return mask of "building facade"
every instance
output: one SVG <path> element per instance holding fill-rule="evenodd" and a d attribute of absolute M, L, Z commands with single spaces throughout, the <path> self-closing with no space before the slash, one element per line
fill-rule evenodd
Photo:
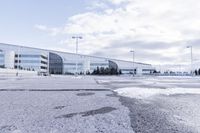
<path fill-rule="evenodd" d="M 154 70 L 154 68 L 149 64 L 127 61 L 120 60 L 93 56 L 77 54 L 62 52 L 42 49 L 13 45 L 0 43 L 0 68 L 18 69 L 30 71 L 36 71 L 39 73 L 62 74 L 67 74 L 84 73 L 84 74 L 88 73 L 92 73 L 97 67 L 102 68 L 113 68 L 119 70 L 117 71 L 121 70 L 122 74 L 132 74 L 134 73 L 138 75 L 146 75 L 151 74 Z"/>

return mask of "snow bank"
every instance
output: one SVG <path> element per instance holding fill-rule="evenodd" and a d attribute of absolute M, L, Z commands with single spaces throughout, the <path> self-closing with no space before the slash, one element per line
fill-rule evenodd
<path fill-rule="evenodd" d="M 37 76 L 37 72 L 35 71 L 20 70 L 14 69 L 9 69 L 3 68 L 5 69 L 0 68 L 0 76 L 5 76 L 9 77 L 10 76 L 16 76 L 16 74 L 17 72 L 19 76 Z"/>
<path fill-rule="evenodd" d="M 153 96 L 160 95 L 167 95 L 184 94 L 200 94 L 200 89 L 194 88 L 170 88 L 166 89 L 150 88 L 144 88 L 132 87 L 128 87 L 126 88 L 122 88 L 115 90 L 119 95 L 133 98 L 142 99 L 148 98 Z"/>

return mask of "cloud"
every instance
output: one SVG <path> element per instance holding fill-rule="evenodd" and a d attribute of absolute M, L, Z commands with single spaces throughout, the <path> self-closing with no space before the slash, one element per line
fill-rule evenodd
<path fill-rule="evenodd" d="M 124 3 L 131 2 L 131 0 L 107 0 L 113 4 L 118 5 Z"/>
<path fill-rule="evenodd" d="M 200 18 L 199 14 L 200 4 L 199 0 L 191 0 L 187 1 L 177 0 L 170 0 L 166 1 L 158 0 L 104 0 L 100 1 L 96 1 L 93 3 L 92 10 L 69 17 L 64 27 L 52 28 L 42 25 L 37 25 L 36 28 L 43 31 L 47 32 L 52 35 L 62 36 L 63 35 L 71 36 L 75 34 L 81 35 L 85 38 L 81 41 L 80 51 L 85 54 L 90 54 L 102 56 L 106 56 L 128 60 L 132 59 L 127 54 L 131 48 L 138 51 L 138 61 L 153 63 L 163 63 L 163 61 L 167 63 L 185 63 L 185 57 L 188 52 L 185 48 L 186 45 L 194 45 L 199 48 L 198 43 L 200 39 Z M 72 43 L 68 40 L 63 40 L 62 43 Z M 198 55 L 200 54 L 196 53 L 194 54 Z"/>
<path fill-rule="evenodd" d="M 110 8 L 106 5 L 108 4 L 106 4 L 101 0 L 95 0 L 97 1 L 92 1 L 87 8 L 88 10 L 92 10 L 103 9 Z"/>
<path fill-rule="evenodd" d="M 56 27 L 57 28 L 50 28 L 45 25 L 42 25 L 36 24 L 34 27 L 39 30 L 42 31 L 47 32 L 49 35 L 54 36 L 58 35 L 61 31 L 62 30 Z"/>
<path fill-rule="evenodd" d="M 35 29 L 36 28 L 40 30 L 44 30 L 43 31 L 47 30 L 47 27 L 44 25 L 35 25 Z"/>

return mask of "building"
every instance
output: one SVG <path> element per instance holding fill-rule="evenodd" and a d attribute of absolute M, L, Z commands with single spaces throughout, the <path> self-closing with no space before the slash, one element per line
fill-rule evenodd
<path fill-rule="evenodd" d="M 100 67 L 107 68 L 113 68 L 119 70 L 121 70 L 122 74 L 130 74 L 134 72 L 136 74 L 141 75 L 145 75 L 152 74 L 154 70 L 154 68 L 149 64 L 127 61 L 120 60 L 93 56 L 77 54 L 63 52 L 50 50 L 40 49 L 28 47 L 13 45 L 0 43 L 0 68 L 18 69 L 30 71 L 36 71 L 39 73 L 62 74 L 73 74 L 77 72 L 80 73 L 88 73 L 88 72 L 92 73 L 97 67 L 102 68 Z"/>

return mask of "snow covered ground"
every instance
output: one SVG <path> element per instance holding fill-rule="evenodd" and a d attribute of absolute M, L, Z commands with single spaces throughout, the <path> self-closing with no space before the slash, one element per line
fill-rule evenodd
<path fill-rule="evenodd" d="M 65 77 L 61 76 L 55 76 L 51 77 L 8 77 L 10 78 L 2 77 L 0 79 L 0 133 L 95 133 L 133 133 L 129 116 L 129 112 L 128 108 L 122 105 L 118 97 L 115 96 L 112 91 L 102 85 L 97 84 L 93 77 L 79 77 L 69 76 Z"/>
<path fill-rule="evenodd" d="M 172 132 L 200 132 L 200 77 L 131 77 L 122 78 L 115 78 L 111 79 L 107 78 L 99 78 L 99 83 L 106 85 L 115 90 L 119 95 L 123 96 L 121 101 L 125 106 L 129 107 L 131 120 L 132 124 L 133 130 L 137 132 Z"/>

